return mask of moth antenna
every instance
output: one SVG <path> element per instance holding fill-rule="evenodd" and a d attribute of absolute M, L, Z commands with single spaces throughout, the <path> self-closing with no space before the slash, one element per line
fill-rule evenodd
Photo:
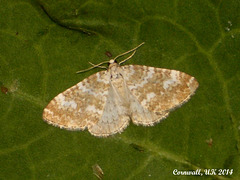
<path fill-rule="evenodd" d="M 112 60 L 114 61 L 118 58 L 127 54 L 131 52 L 133 52 L 130 56 L 119 63 L 120 64 L 124 63 L 125 62 L 131 58 L 133 57 L 136 52 L 137 49 L 145 43 L 146 42 L 143 42 L 136 47 L 132 49 L 117 56 Z M 92 66 L 92 67 L 82 70 L 76 72 L 76 73 L 80 73 L 88 71 L 97 67 L 103 68 L 106 69 L 108 68 L 101 66 L 102 64 L 109 63 L 109 61 L 105 61 L 103 62 L 102 62 L 96 65 L 90 62 L 89 62 Z"/>
<path fill-rule="evenodd" d="M 107 69 L 107 67 L 103 66 L 99 66 L 101 65 L 97 66 L 97 67 L 104 69 Z M 96 66 L 96 65 L 91 62 L 88 63 L 92 65 L 92 66 Z"/>
<path fill-rule="evenodd" d="M 136 47 L 132 49 L 117 56 L 113 59 L 114 61 L 118 58 L 127 54 L 133 51 L 134 51 L 144 44 L 146 42 L 143 42 Z"/>
<path fill-rule="evenodd" d="M 136 52 L 136 49 L 130 56 L 120 62 L 119 65 L 125 62 L 131 58 L 133 57 Z"/>
<path fill-rule="evenodd" d="M 85 72 L 89 70 L 93 69 L 97 67 L 101 67 L 99 66 L 103 64 L 110 62 L 109 61 L 105 61 L 103 62 L 102 62 L 96 65 L 92 64 L 93 66 L 89 68 L 82 70 L 76 72 L 76 73 L 80 73 Z M 91 64 L 91 63 L 90 62 L 90 64 Z"/>

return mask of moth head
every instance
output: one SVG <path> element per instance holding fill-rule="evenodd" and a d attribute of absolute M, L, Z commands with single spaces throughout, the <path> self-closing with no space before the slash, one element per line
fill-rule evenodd
<path fill-rule="evenodd" d="M 109 62 L 108 62 L 108 69 L 114 69 L 120 65 L 117 63 L 117 61 L 114 59 L 109 60 Z M 115 67 L 115 68 L 112 67 Z"/>
<path fill-rule="evenodd" d="M 112 64 L 117 63 L 115 59 L 111 59 L 110 61 L 109 59 L 109 65 Z"/>

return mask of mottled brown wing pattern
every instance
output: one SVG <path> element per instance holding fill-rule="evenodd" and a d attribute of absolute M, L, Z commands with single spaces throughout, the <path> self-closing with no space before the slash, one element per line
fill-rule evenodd
<path fill-rule="evenodd" d="M 142 106 L 151 112 L 153 112 L 158 115 L 159 113 L 159 120 L 167 116 L 170 111 L 180 106 L 184 103 L 188 101 L 189 99 L 194 93 L 198 87 L 198 83 L 195 78 L 183 72 L 178 71 L 174 70 L 150 67 L 146 66 L 134 65 L 126 65 L 121 67 L 124 72 L 124 76 L 127 86 L 132 94 L 138 101 Z M 137 124 L 149 125 L 140 121 L 135 123 Z M 152 126 L 152 123 L 148 124 Z"/>
<path fill-rule="evenodd" d="M 44 110 L 43 115 L 43 119 L 50 124 L 71 130 L 82 130 L 86 128 L 89 128 L 96 124 L 102 115 L 107 98 L 109 86 L 109 75 L 107 71 L 102 71 L 88 77 L 74 86 L 61 93 L 54 98 L 47 106 Z"/>

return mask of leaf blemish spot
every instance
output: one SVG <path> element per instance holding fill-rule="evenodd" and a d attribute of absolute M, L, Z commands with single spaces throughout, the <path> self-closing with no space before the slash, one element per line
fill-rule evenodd
<path fill-rule="evenodd" d="M 3 94 L 7 94 L 8 92 L 8 88 L 7 88 L 3 86 L 1 86 L 1 91 Z"/>
<path fill-rule="evenodd" d="M 112 54 L 108 51 L 106 51 L 105 54 L 106 55 L 110 58 L 111 56 L 112 58 Z"/>

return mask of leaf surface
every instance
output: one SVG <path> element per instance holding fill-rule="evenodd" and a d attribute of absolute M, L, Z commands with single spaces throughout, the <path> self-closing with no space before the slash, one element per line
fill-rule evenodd
<path fill-rule="evenodd" d="M 239 155 L 240 142 L 239 138 L 240 76 L 240 16 L 239 12 L 240 2 L 236 0 L 227 1 L 205 0 L 201 1 L 193 0 L 171 1 L 167 0 L 147 1 L 140 0 L 126 1 L 41 0 L 35 1 L 26 0 L 18 1 L 1 0 L 0 13 L 0 83 L 1 87 L 0 98 L 0 179 L 97 179 L 93 173 L 92 166 L 97 163 L 102 169 L 104 173 L 103 179 L 194 179 L 200 177 L 173 175 L 175 169 L 185 171 L 200 169 L 203 174 L 205 169 L 225 169 L 234 170 L 232 175 L 220 176 L 208 175 L 201 178 L 208 179 L 220 179 L 235 178 L 240 176 Z M 136 64 L 180 70 L 196 77 L 200 85 L 196 93 L 189 102 L 170 114 L 168 118 L 153 127 L 144 127 L 131 124 L 122 134 L 118 134 L 108 138 L 96 138 L 86 131 L 78 131 L 74 132 L 60 129 L 47 124 L 42 119 L 42 111 L 49 101 L 59 93 L 70 87 L 92 74 L 98 71 L 97 69 L 79 74 L 74 72 L 90 67 L 89 61 L 95 64 L 110 59 L 105 54 L 107 50 L 114 56 L 133 48 L 142 42 L 145 44 L 127 64 Z"/>

